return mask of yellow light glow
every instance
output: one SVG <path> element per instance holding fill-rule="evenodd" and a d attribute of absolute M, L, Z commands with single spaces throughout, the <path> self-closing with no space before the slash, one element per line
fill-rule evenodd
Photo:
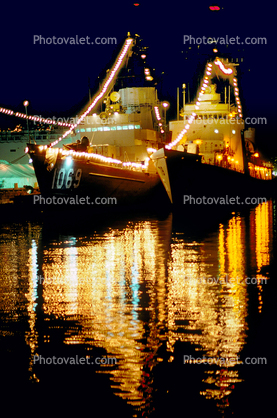
<path fill-rule="evenodd" d="M 143 410 L 152 386 L 145 383 L 145 376 L 156 364 L 156 354 L 162 338 L 166 343 L 166 351 L 173 353 L 177 339 L 209 358 L 224 360 L 240 358 L 247 341 L 249 297 L 245 280 L 247 273 L 270 264 L 270 254 L 272 254 L 273 230 L 272 202 L 267 202 L 250 211 L 250 217 L 234 216 L 224 224 L 220 224 L 212 240 L 210 235 L 194 241 L 185 235 L 171 230 L 172 218 L 161 221 L 129 221 L 124 228 L 108 228 L 100 239 L 85 236 L 76 242 L 74 237 L 48 244 L 39 249 L 34 239 L 28 252 L 21 254 L 28 273 L 28 287 L 23 287 L 27 306 L 28 329 L 25 336 L 32 358 L 37 351 L 42 337 L 45 343 L 56 335 L 51 331 L 56 325 L 56 318 L 69 319 L 78 326 L 67 327 L 66 333 L 62 333 L 66 346 L 77 347 L 83 343 L 89 348 L 99 347 L 118 359 L 117 368 L 101 368 L 100 373 L 109 373 L 112 388 L 121 388 L 117 395 Z M 210 367 L 201 377 L 202 395 L 207 399 L 214 399 L 220 407 L 226 407 L 226 400 L 232 391 L 232 387 L 241 381 L 240 368 L 227 362 L 223 365 L 219 362 L 216 367 Z M 1 309 L 14 312 L 20 294 L 14 274 L 10 305 L 1 300 Z M 17 236 L 11 249 L 11 257 L 2 260 L 1 267 L 7 277 L 10 270 L 2 268 L 18 253 L 19 244 Z M 37 324 L 37 309 L 42 309 L 47 319 L 41 332 Z M 39 285 L 44 298 L 38 298 L 38 271 L 45 277 Z M 262 306 L 262 285 L 257 284 L 260 310 Z M 214 282 L 205 282 L 205 278 L 226 279 L 220 284 Z M 145 340 L 145 310 L 150 331 Z M 36 241 L 40 243 L 40 230 L 37 229 Z M 161 262 L 165 254 L 166 260 Z"/>

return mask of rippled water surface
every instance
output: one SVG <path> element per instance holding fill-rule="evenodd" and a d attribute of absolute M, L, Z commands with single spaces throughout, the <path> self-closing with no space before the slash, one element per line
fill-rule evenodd
<path fill-rule="evenodd" d="M 120 219 L 100 217 L 81 222 L 77 219 L 65 222 L 60 215 L 39 222 L 3 223 L 1 227 L 0 294 L 0 333 L 2 381 L 9 383 L 17 382 L 23 385 L 70 384 L 72 389 L 84 382 L 91 390 L 92 401 L 105 392 L 105 400 L 116 416 L 144 417 L 183 416 L 243 416 L 257 407 L 268 404 L 264 397 L 259 403 L 253 393 L 260 393 L 259 397 L 266 396 L 275 344 L 272 335 L 276 314 L 276 263 L 273 255 L 276 250 L 276 208 L 274 202 L 270 201 L 242 214 L 236 212 L 228 218 L 211 224 L 206 217 L 191 218 L 185 214 L 126 216 Z M 259 356 L 266 359 L 266 364 L 257 364 Z M 247 357 L 253 364 L 245 365 Z"/>

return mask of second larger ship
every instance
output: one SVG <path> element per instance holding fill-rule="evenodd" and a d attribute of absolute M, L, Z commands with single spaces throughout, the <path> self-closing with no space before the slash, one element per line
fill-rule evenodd
<path fill-rule="evenodd" d="M 259 152 L 255 151 L 254 130 L 245 130 L 236 72 L 236 66 L 232 63 L 216 58 L 213 62 L 209 62 L 206 67 L 204 76 L 198 92 L 197 99 L 192 103 L 185 105 L 181 114 L 182 120 L 171 122 L 169 127 L 172 131 L 172 142 L 151 155 L 171 202 L 176 206 L 189 207 L 195 209 L 200 206 L 208 208 L 209 205 L 221 207 L 242 207 L 242 205 L 260 203 L 259 197 L 265 199 L 273 194 L 276 188 L 276 181 L 272 177 L 272 164 L 261 160 Z M 216 81 L 220 77 L 225 81 L 225 88 L 221 94 L 217 93 Z"/>

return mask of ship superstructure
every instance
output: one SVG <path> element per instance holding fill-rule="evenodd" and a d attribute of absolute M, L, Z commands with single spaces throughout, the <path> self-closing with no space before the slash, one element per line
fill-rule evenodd
<path fill-rule="evenodd" d="M 272 164 L 262 160 L 254 145 L 254 131 L 250 129 L 244 131 L 244 123 L 238 85 L 236 64 L 217 58 L 213 62 L 209 62 L 206 66 L 204 75 L 197 94 L 197 98 L 193 103 L 185 104 L 181 113 L 182 120 L 170 122 L 170 129 L 172 133 L 172 141 L 161 149 L 151 155 L 171 202 L 180 205 L 184 205 L 184 196 L 201 197 L 210 197 L 210 201 L 220 198 L 226 199 L 226 194 L 243 199 L 259 196 L 264 192 L 264 196 L 269 196 L 272 192 L 276 182 L 272 181 Z M 220 78 L 225 82 L 224 101 L 221 94 L 217 93 L 215 81 Z"/>
<path fill-rule="evenodd" d="M 197 113 L 188 131 L 179 143 L 178 150 L 186 150 L 191 153 L 197 153 L 202 156 L 202 162 L 209 164 L 218 165 L 240 171 L 244 171 L 244 160 L 241 136 L 241 132 L 245 127 L 243 119 L 239 117 L 239 110 L 235 105 L 231 105 L 226 100 L 222 104 L 220 93 L 216 93 L 217 84 L 210 84 L 202 95 L 198 105 L 199 109 L 195 109 L 196 103 L 185 104 L 180 115 L 183 119 L 179 121 L 173 121 L 168 124 L 172 133 L 172 139 L 174 142 L 191 117 L 192 113 Z"/>
<path fill-rule="evenodd" d="M 162 110 L 160 101 L 158 101 L 156 87 L 127 87 L 118 91 L 114 91 L 109 95 L 105 101 L 105 110 L 99 113 L 95 113 L 85 118 L 84 122 L 76 131 L 76 135 L 75 139 L 80 139 L 85 135 L 89 140 L 90 146 L 88 151 L 109 157 L 118 159 L 125 162 L 131 161 L 136 162 L 146 162 L 150 158 L 146 148 L 158 149 L 159 145 L 164 142 L 164 137 L 165 131 L 160 129 L 159 115 Z"/>
<path fill-rule="evenodd" d="M 91 100 L 88 106 L 64 134 L 51 144 L 38 146 L 31 144 L 27 144 L 27 149 L 33 162 L 41 193 L 45 196 L 71 197 L 76 196 L 88 197 L 93 200 L 114 197 L 118 205 L 133 205 L 148 204 L 150 200 L 158 202 L 156 196 L 160 196 L 163 201 L 168 201 L 155 167 L 148 154 L 154 151 L 166 143 L 167 137 L 162 116 L 162 103 L 158 101 L 154 78 L 145 63 L 146 55 L 139 45 L 139 39 L 128 36 L 124 43 L 112 68 L 106 72 L 106 77 Z M 68 138 L 73 139 L 73 143 L 68 143 Z M 60 142 L 63 147 L 56 147 Z"/>

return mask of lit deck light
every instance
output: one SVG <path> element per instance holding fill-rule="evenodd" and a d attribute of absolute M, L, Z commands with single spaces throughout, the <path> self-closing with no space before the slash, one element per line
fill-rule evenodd
<path fill-rule="evenodd" d="M 67 156 L 66 159 L 66 165 L 69 166 L 72 164 L 72 157 L 71 156 Z"/>

